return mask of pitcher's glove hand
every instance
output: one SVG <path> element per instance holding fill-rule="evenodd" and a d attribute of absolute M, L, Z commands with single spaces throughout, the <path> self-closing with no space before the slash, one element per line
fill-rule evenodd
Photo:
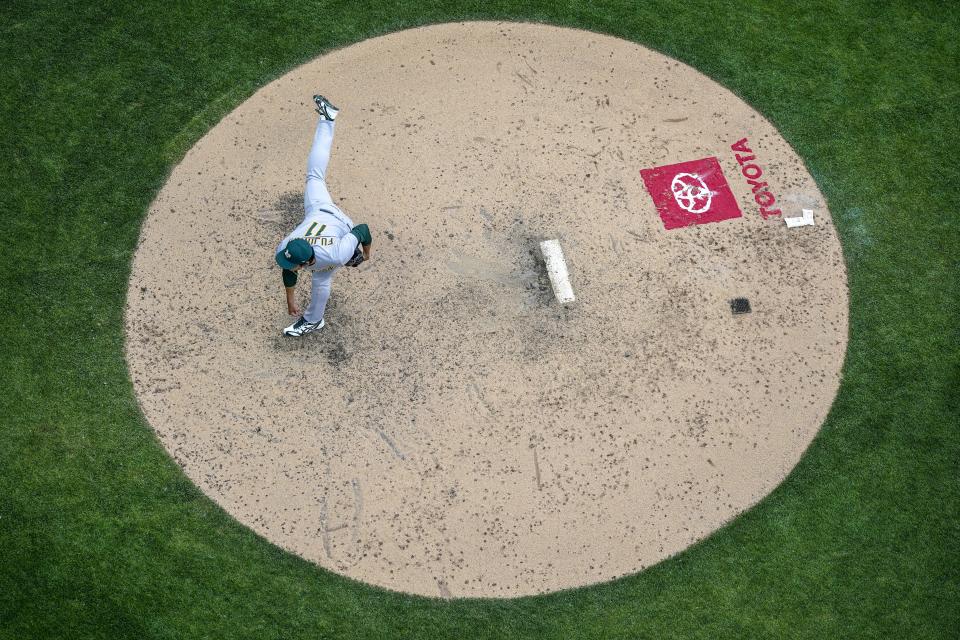
<path fill-rule="evenodd" d="M 345 266 L 352 267 L 356 267 L 360 265 L 365 259 L 362 251 L 360 245 L 358 245 L 355 250 L 353 256 L 345 264 Z"/>

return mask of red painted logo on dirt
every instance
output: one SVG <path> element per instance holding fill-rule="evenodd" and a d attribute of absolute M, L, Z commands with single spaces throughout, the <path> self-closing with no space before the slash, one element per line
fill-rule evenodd
<path fill-rule="evenodd" d="M 716 156 L 707 158 L 641 170 L 641 175 L 647 189 L 667 230 L 691 225 L 715 222 L 743 216 L 722 172 Z"/>
<path fill-rule="evenodd" d="M 776 197 L 766 181 L 760 181 L 763 171 L 759 164 L 752 163 L 756 158 L 752 151 L 747 145 L 748 139 L 744 138 L 730 146 L 732 150 L 736 152 L 736 158 L 741 167 L 741 172 L 752 188 L 755 200 L 760 207 L 759 211 L 762 217 L 766 219 L 772 216 L 782 216 L 781 209 L 771 209 L 776 203 Z M 743 153 L 752 155 L 740 155 Z"/>

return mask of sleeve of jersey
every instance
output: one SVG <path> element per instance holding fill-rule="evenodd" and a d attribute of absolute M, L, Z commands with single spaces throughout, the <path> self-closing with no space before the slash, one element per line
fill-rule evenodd
<path fill-rule="evenodd" d="M 356 237 L 361 245 L 368 246 L 372 243 L 372 237 L 367 224 L 360 224 L 353 227 L 350 232 L 352 234 Z"/>
<path fill-rule="evenodd" d="M 295 286 L 298 280 L 298 274 L 292 270 L 282 269 L 282 278 L 284 287 L 289 288 Z"/>

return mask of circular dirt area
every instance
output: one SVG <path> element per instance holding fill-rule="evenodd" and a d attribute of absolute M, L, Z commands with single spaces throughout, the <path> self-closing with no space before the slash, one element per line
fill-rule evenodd
<path fill-rule="evenodd" d="M 433 26 L 379 37 L 323 56 L 264 87 L 210 131 L 182 160 L 150 209 L 135 257 L 126 313 L 130 372 L 146 418 L 185 473 L 226 511 L 270 541 L 340 574 L 392 589 L 443 597 L 520 596 L 594 583 L 641 570 L 701 539 L 769 493 L 791 470 L 820 427 L 837 390 L 847 337 L 847 290 L 841 248 L 823 197 L 801 161 L 770 123 L 726 89 L 683 64 L 631 43 L 593 33 L 529 24 L 466 23 Z M 298 339 L 280 337 L 289 321 L 273 247 L 303 217 L 304 170 L 316 120 L 310 96 L 319 91 L 340 107 L 328 177 L 331 194 L 355 222 L 368 222 L 375 236 L 371 262 L 337 273 L 323 331 Z M 562 306 L 554 296 L 539 242 L 559 241 L 576 301 Z M 788 228 L 783 218 L 799 216 L 811 210 L 815 224 Z M 750 312 L 733 313 L 736 298 L 747 298 Z"/>

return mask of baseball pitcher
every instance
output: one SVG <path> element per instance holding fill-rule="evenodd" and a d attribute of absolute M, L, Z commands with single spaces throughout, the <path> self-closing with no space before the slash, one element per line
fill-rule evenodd
<path fill-rule="evenodd" d="M 314 100 L 319 117 L 311 150 L 308 159 L 304 200 L 305 218 L 277 247 L 275 258 L 281 269 L 288 313 L 299 318 L 283 330 L 284 336 L 300 337 L 325 327 L 324 312 L 330 293 L 331 283 L 335 270 L 344 265 L 354 267 L 370 259 L 372 239 L 368 226 L 364 224 L 355 225 L 333 202 L 326 185 L 325 176 L 329 161 L 334 132 L 335 120 L 339 110 L 323 96 L 315 95 Z M 295 288 L 300 270 L 312 271 L 311 299 L 306 311 L 302 313 L 295 299 Z"/>

